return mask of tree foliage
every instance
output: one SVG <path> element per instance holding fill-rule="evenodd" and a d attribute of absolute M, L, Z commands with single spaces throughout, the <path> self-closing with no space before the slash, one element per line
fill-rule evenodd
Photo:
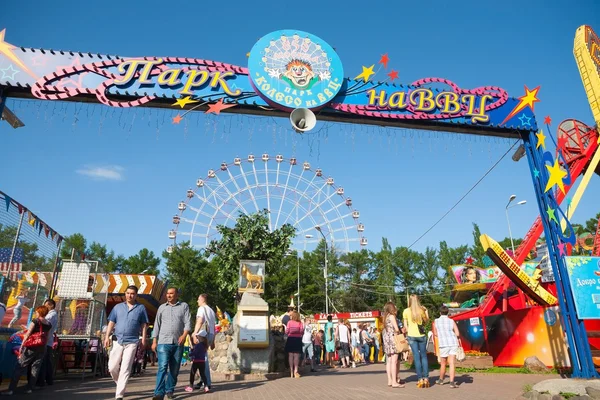
<path fill-rule="evenodd" d="M 266 260 L 265 298 L 272 313 L 279 314 L 284 312 L 292 297 L 299 292 L 299 298 L 295 297 L 296 304 L 300 303 L 302 314 L 322 313 L 325 309 L 325 254 L 327 258 L 329 308 L 331 312 L 380 310 L 387 301 L 394 301 L 400 310 L 407 306 L 407 295 L 411 293 L 419 294 L 424 305 L 429 308 L 432 316 L 436 316 L 439 305 L 450 300 L 450 292 L 456 282 L 448 268 L 453 265 L 464 264 L 469 256 L 473 257 L 475 265 L 483 267 L 484 252 L 480 242 L 481 230 L 477 224 L 473 224 L 473 242 L 452 247 L 442 240 L 437 247 L 427 247 L 422 252 L 403 246 L 394 247 L 386 238 L 382 239 L 381 248 L 344 253 L 322 241 L 311 251 L 290 251 L 291 241 L 295 234 L 295 229 L 289 223 L 271 232 L 268 211 L 264 210 L 255 214 L 239 216 L 234 227 L 217 226 L 221 239 L 212 241 L 203 252 L 187 243 L 179 243 L 172 253 L 163 252 L 165 276 L 170 285 L 180 289 L 181 299 L 195 308 L 197 295 L 208 292 L 211 304 L 235 313 L 240 259 Z M 61 255 L 69 260 L 74 248 L 76 255 L 86 254 L 87 259 L 98 260 L 102 269 L 107 272 L 142 273 L 159 273 L 160 259 L 146 248 L 131 256 L 117 255 L 105 245 L 95 242 L 89 243 L 83 235 L 75 234 L 65 238 Z M 40 257 L 35 243 L 19 243 L 25 252 L 25 257 L 31 265 L 46 265 Z M 581 224 L 572 224 L 578 235 L 588 232 L 595 235 L 599 214 Z M 11 247 L 16 232 L 13 228 L 0 226 L 0 247 Z M 498 242 L 506 249 L 511 248 L 511 238 L 505 238 Z M 515 249 L 521 244 L 522 238 L 513 237 Z M 582 256 L 589 254 L 589 250 L 578 249 Z"/>
<path fill-rule="evenodd" d="M 237 289 L 240 260 L 265 260 L 267 278 L 265 285 L 271 284 L 269 277 L 275 269 L 282 267 L 285 255 L 290 249 L 291 241 L 295 234 L 295 229 L 288 223 L 271 232 L 269 228 L 270 221 L 267 209 L 253 214 L 240 214 L 234 227 L 229 227 L 222 225 L 217 226 L 217 230 L 221 235 L 221 239 L 211 241 L 207 247 L 206 256 L 214 256 L 213 262 L 217 264 L 218 268 L 214 277 L 219 289 L 233 295 Z"/>

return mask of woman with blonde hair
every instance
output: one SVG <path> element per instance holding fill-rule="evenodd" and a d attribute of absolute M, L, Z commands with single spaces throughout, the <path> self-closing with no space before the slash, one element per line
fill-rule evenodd
<path fill-rule="evenodd" d="M 407 330 L 408 336 L 408 341 L 413 354 L 414 362 L 418 380 L 417 387 L 422 388 L 426 388 L 430 386 L 428 364 L 426 347 L 427 341 L 426 330 L 424 324 L 430 319 L 426 308 L 422 306 L 417 295 L 411 294 L 409 301 L 409 307 L 403 311 L 403 315 L 404 325 Z"/>
<path fill-rule="evenodd" d="M 394 388 L 402 388 L 406 385 L 397 383 L 398 365 L 398 350 L 395 345 L 394 336 L 401 333 L 396 320 L 397 309 L 393 302 L 387 302 L 384 307 L 383 319 L 384 323 L 384 327 L 382 332 L 383 342 L 383 346 L 386 357 L 386 370 L 388 381 L 388 386 Z"/>
<path fill-rule="evenodd" d="M 289 362 L 291 377 L 299 378 L 298 368 L 301 354 L 303 349 L 302 340 L 304 330 L 304 326 L 300 320 L 300 316 L 297 311 L 293 311 L 287 324 L 285 329 L 287 335 L 287 339 L 285 347 L 285 352 L 289 353 Z"/>

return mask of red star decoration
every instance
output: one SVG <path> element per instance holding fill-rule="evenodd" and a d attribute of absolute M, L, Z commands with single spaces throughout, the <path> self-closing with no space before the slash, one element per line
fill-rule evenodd
<path fill-rule="evenodd" d="M 558 139 L 558 143 L 557 144 L 559 149 L 565 149 L 568 143 L 568 138 L 564 136 L 560 136 Z"/>
<path fill-rule="evenodd" d="M 398 79 L 398 71 L 392 70 L 387 74 L 387 75 L 392 82 L 394 79 Z"/>
<path fill-rule="evenodd" d="M 468 256 L 466 259 L 466 264 L 471 265 L 473 264 L 474 260 L 471 256 Z"/>
<path fill-rule="evenodd" d="M 379 63 L 383 65 L 385 69 L 387 69 L 389 60 L 387 53 L 383 55 L 382 54 L 380 61 L 379 59 Z"/>
<path fill-rule="evenodd" d="M 183 118 L 178 114 L 176 117 L 172 118 L 172 123 L 175 124 L 179 124 L 182 120 Z"/>
<path fill-rule="evenodd" d="M 236 106 L 238 104 L 232 103 L 234 104 L 225 104 L 223 103 L 223 99 L 222 99 L 217 102 L 218 103 L 210 104 L 208 109 L 206 112 L 206 114 L 210 113 L 214 113 L 218 115 L 223 110 Z"/>
<path fill-rule="evenodd" d="M 544 119 L 544 124 L 549 125 L 551 124 L 551 120 L 552 121 L 550 116 L 546 116 Z"/>

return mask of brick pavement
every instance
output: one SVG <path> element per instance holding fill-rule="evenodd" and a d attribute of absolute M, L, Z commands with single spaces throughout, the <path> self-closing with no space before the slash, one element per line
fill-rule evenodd
<path fill-rule="evenodd" d="M 291 399 L 296 400 L 335 399 L 367 399 L 376 400 L 390 398 L 421 399 L 466 398 L 470 400 L 496 400 L 517 398 L 526 384 L 532 385 L 540 381 L 557 376 L 516 374 L 486 374 L 472 373 L 459 375 L 456 380 L 461 383 L 459 389 L 452 389 L 447 385 L 421 389 L 416 388 L 416 377 L 411 371 L 403 371 L 400 376 L 407 381 L 405 389 L 394 389 L 386 387 L 385 365 L 380 364 L 348 369 L 324 370 L 315 373 L 303 375 L 300 379 L 284 378 L 268 381 L 225 381 L 212 383 L 215 391 L 206 395 L 198 392 L 187 393 L 182 390 L 188 380 L 189 368 L 182 368 L 176 393 L 176 399 L 223 399 L 242 400 Z M 71 377 L 71 379 L 60 381 L 52 387 L 37 391 L 32 395 L 24 395 L 22 385 L 13 398 L 40 398 L 46 400 L 105 400 L 114 399 L 115 384 L 108 378 L 82 381 Z M 132 378 L 129 383 L 126 399 L 131 400 L 151 399 L 155 377 L 155 368 L 151 368 L 143 376 Z M 435 379 L 439 376 L 436 371 L 429 375 Z"/>

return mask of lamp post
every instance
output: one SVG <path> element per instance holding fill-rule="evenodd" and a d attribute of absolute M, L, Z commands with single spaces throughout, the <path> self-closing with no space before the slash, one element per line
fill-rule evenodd
<path fill-rule="evenodd" d="M 329 309 L 328 288 L 328 263 L 327 256 L 328 250 L 327 241 L 325 236 L 320 226 L 315 226 L 315 229 L 320 233 L 324 240 L 325 247 L 324 262 L 324 267 L 325 289 L 325 302 L 326 300 L 325 308 L 326 314 L 329 314 L 328 309 Z"/>
<path fill-rule="evenodd" d="M 519 201 L 519 202 L 514 205 L 511 206 L 511 203 L 516 199 L 516 195 L 512 194 L 509 198 L 509 200 L 505 208 L 505 210 L 507 221 L 509 232 L 509 236 L 511 241 L 511 245 L 513 256 L 514 258 L 515 256 L 514 242 L 513 239 L 511 229 L 508 212 L 508 209 L 519 205 L 523 205 L 526 204 L 526 200 Z"/>

